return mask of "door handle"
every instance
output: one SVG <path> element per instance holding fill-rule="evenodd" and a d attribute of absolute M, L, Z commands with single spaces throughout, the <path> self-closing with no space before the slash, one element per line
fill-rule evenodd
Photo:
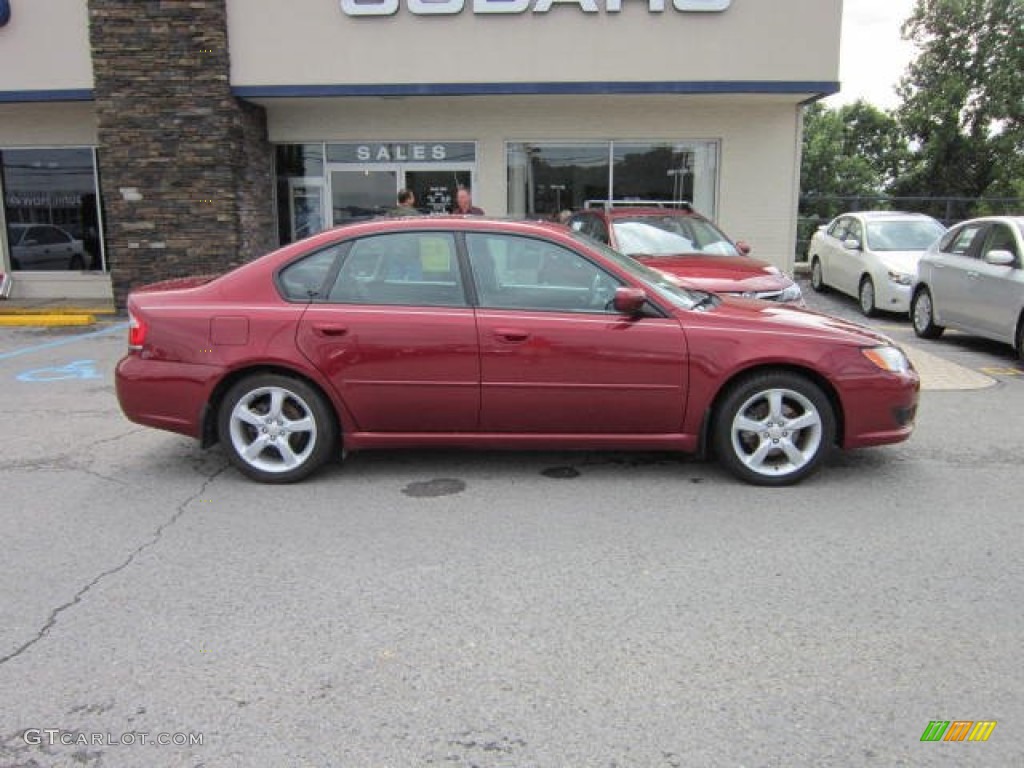
<path fill-rule="evenodd" d="M 315 333 L 321 336 L 328 337 L 338 337 L 345 336 L 348 332 L 348 328 L 343 325 L 327 323 L 314 323 L 312 327 Z"/>
<path fill-rule="evenodd" d="M 519 329 L 509 328 L 496 328 L 493 334 L 501 340 L 512 343 L 522 342 L 528 339 L 530 335 L 528 331 Z"/>
<path fill-rule="evenodd" d="M 975 280 L 979 278 L 979 273 L 975 271 L 968 271 L 967 275 L 969 279 Z"/>
<path fill-rule="evenodd" d="M 945 265 L 937 262 L 935 262 L 931 265 L 937 270 L 941 269 L 945 269 Z"/>

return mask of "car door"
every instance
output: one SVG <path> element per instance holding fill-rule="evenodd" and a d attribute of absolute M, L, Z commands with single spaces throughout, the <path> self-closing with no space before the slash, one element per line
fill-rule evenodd
<path fill-rule="evenodd" d="M 850 221 L 848 217 L 839 217 L 830 225 L 821 238 L 821 242 L 818 254 L 821 261 L 823 276 L 826 283 L 833 287 L 838 288 L 841 281 L 840 271 L 842 262 L 844 256 L 842 242 L 846 235 L 847 227 Z"/>
<path fill-rule="evenodd" d="M 363 432 L 468 432 L 477 430 L 480 399 L 480 365 L 475 316 L 467 300 L 452 232 L 432 231 L 375 234 L 342 244 L 335 275 L 325 296 L 305 311 L 296 334 L 299 349 L 330 381 Z"/>
<path fill-rule="evenodd" d="M 973 289 L 973 280 L 969 279 L 968 273 L 976 270 L 978 265 L 977 254 L 988 230 L 987 222 L 968 222 L 944 240 L 937 255 L 932 261 L 932 275 L 931 290 L 936 313 L 942 324 L 954 325 L 969 330 L 975 329 L 969 308 L 972 301 L 970 294 Z"/>
<path fill-rule="evenodd" d="M 993 222 L 989 227 L 977 255 L 973 269 L 968 270 L 967 279 L 970 284 L 965 299 L 965 313 L 969 315 L 972 326 L 978 333 L 1000 341 L 1014 343 L 1021 307 L 1024 302 L 1024 279 L 1021 268 L 1021 248 L 1011 227 L 1004 222 Z M 998 265 L 987 263 L 986 256 L 993 251 L 1007 251 L 1016 258 L 1013 265 Z"/>
<path fill-rule="evenodd" d="M 610 308 L 611 297 L 622 281 L 578 251 L 544 239 L 498 233 L 466 233 L 465 240 L 478 301 L 477 317 L 481 358 L 481 431 L 499 433 L 589 434 L 668 434 L 681 432 L 684 411 L 687 361 L 686 336 L 677 320 L 670 317 L 625 318 Z"/>
<path fill-rule="evenodd" d="M 838 249 L 836 254 L 837 270 L 838 275 L 836 287 L 848 295 L 855 296 L 859 295 L 859 282 L 864 270 L 864 230 L 862 222 L 857 217 L 848 217 L 843 240 L 837 243 Z"/>

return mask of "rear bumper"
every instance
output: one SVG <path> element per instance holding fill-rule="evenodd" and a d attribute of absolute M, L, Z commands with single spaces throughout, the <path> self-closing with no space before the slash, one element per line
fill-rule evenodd
<path fill-rule="evenodd" d="M 846 385 L 841 392 L 845 417 L 843 448 L 850 449 L 896 443 L 907 440 L 913 432 L 919 399 L 920 381 L 916 371 L 905 374 L 893 374 L 882 377 L 875 376 Z"/>
<path fill-rule="evenodd" d="M 221 373 L 217 367 L 142 359 L 138 354 L 129 354 L 118 363 L 115 370 L 115 387 L 120 407 L 127 418 L 136 423 L 189 436 L 197 439 L 201 437 L 203 409 Z"/>

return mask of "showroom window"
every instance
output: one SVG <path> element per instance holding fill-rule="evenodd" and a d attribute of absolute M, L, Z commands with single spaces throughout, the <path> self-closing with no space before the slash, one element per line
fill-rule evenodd
<path fill-rule="evenodd" d="M 508 143 L 507 148 L 509 214 L 515 216 L 554 216 L 564 210 L 577 210 L 586 206 L 587 202 L 611 200 L 619 201 L 646 200 L 669 202 L 688 202 L 711 219 L 715 215 L 718 145 L 715 141 L 643 142 L 630 140 L 587 143 Z"/>
<path fill-rule="evenodd" d="M 0 150 L 0 165 L 11 271 L 105 271 L 101 210 L 98 202 L 95 151 L 91 148 L 30 148 Z"/>
<path fill-rule="evenodd" d="M 276 147 L 277 204 L 279 243 L 286 244 L 318 233 L 326 228 L 324 209 L 324 147 L 322 143 L 281 145 Z"/>

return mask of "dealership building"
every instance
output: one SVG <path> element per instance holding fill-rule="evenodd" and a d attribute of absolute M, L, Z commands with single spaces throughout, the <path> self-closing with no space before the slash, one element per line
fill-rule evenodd
<path fill-rule="evenodd" d="M 842 0 L 193 0 L 0 0 L 0 243 L 4 272 L 13 275 L 13 297 L 122 300 L 131 286 L 164 278 L 222 270 L 317 231 L 392 209 L 398 189 L 412 188 L 424 213 L 447 211 L 458 183 L 471 187 L 475 203 L 491 215 L 547 217 L 597 201 L 646 199 L 687 202 L 754 247 L 754 255 L 786 268 L 792 266 L 799 185 L 802 104 L 837 91 Z"/>

